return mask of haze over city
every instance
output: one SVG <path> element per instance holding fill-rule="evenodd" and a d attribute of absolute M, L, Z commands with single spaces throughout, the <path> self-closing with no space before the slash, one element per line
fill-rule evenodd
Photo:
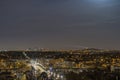
<path fill-rule="evenodd" d="M 16 50 L 17 49 L 35 48 L 35 47 L 55 49 L 74 49 L 84 47 L 102 48 L 105 49 L 120 49 L 120 19 L 120 8 L 119 10 L 120 4 L 120 0 L 0 0 L 0 49 Z"/>

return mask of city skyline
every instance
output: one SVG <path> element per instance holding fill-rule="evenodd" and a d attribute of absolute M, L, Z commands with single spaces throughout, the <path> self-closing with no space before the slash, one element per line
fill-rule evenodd
<path fill-rule="evenodd" d="M 120 1 L 118 0 L 66 0 L 33 0 L 35 1 L 30 0 L 26 0 L 26 1 L 22 0 L 18 1 L 14 0 L 0 0 L 0 49 L 6 49 L 10 50 L 23 49 L 39 47 L 39 48 L 60 49 L 76 49 L 86 47 L 92 48 L 113 49 L 118 49 L 120 50 L 120 20 Z"/>

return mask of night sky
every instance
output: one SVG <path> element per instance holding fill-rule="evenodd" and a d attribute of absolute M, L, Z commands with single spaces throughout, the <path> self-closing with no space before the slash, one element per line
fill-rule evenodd
<path fill-rule="evenodd" d="M 84 47 L 96 48 L 111 49 L 120 49 L 120 0 L 0 0 L 0 49 L 16 50 L 17 49 L 35 48 L 39 47 L 40 48 L 61 49 L 78 49 Z"/>

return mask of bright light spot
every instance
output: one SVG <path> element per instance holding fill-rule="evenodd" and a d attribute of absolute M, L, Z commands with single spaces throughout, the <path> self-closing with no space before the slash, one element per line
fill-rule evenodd
<path fill-rule="evenodd" d="M 53 75 L 53 72 L 51 72 L 51 75 Z"/>
<path fill-rule="evenodd" d="M 51 70 L 49 71 L 52 71 L 52 67 L 48 68 Z"/>
<path fill-rule="evenodd" d="M 55 77 L 56 75 L 54 72 L 53 76 Z"/>
<path fill-rule="evenodd" d="M 63 75 L 59 76 L 62 78 L 60 79 L 63 79 Z"/>
<path fill-rule="evenodd" d="M 57 74 L 57 78 L 61 77 L 59 76 L 61 75 Z"/>

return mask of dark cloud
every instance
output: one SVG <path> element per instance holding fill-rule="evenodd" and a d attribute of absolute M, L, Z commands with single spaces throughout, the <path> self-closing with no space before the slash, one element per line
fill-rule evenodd
<path fill-rule="evenodd" d="M 120 27 L 119 29 L 120 23 L 120 1 L 118 0 L 66 0 L 25 0 L 27 1 L 21 0 L 18 1 L 14 0 L 0 0 L 0 48 L 14 49 L 18 49 L 22 48 L 22 49 L 30 47 L 43 47 L 59 49 L 60 48 L 72 48 L 76 46 L 79 48 L 79 46 L 83 46 L 101 48 L 106 48 L 111 49 L 113 48 L 120 49 L 119 41 L 120 39 L 120 35 L 119 37 L 120 31 Z"/>

